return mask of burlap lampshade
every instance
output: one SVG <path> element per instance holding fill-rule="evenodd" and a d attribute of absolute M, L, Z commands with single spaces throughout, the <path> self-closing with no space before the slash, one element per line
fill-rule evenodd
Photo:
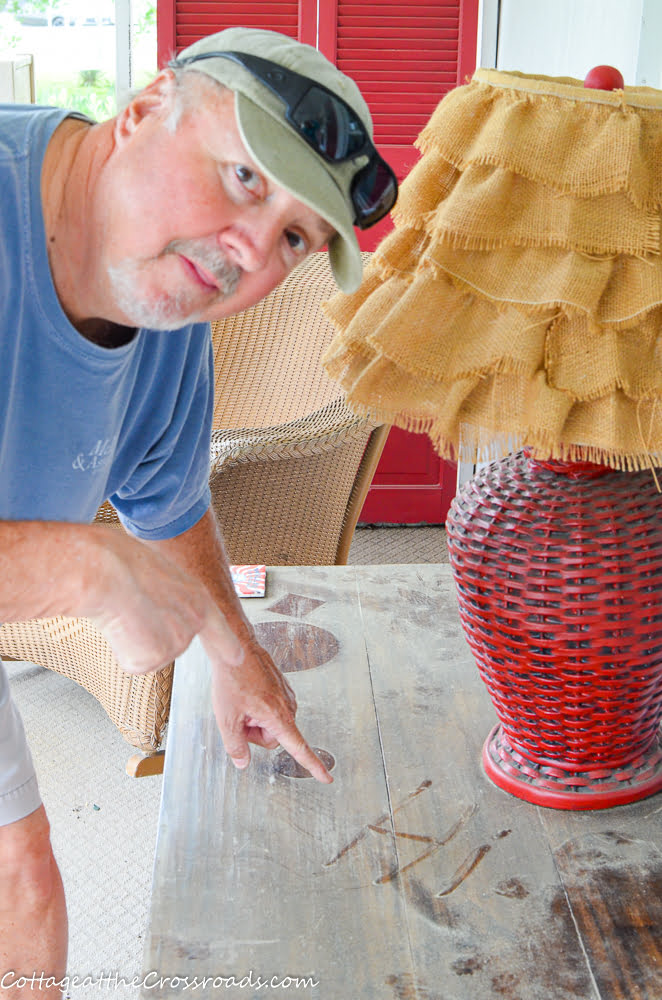
<path fill-rule="evenodd" d="M 326 309 L 339 331 L 324 360 L 329 374 L 344 386 L 350 406 L 373 419 L 427 434 L 445 458 L 486 459 L 527 446 L 535 456 L 600 462 L 615 469 L 641 469 L 662 464 L 662 348 L 659 332 L 662 315 L 662 91 L 630 87 L 614 92 L 584 89 L 582 81 L 481 70 L 442 100 L 417 142 L 423 155 L 402 186 L 393 218 L 397 228 L 379 246 L 359 290 L 352 296 L 336 295 Z"/>

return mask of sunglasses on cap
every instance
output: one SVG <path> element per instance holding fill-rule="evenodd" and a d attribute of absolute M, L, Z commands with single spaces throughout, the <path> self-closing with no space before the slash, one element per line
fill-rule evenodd
<path fill-rule="evenodd" d="M 392 209 L 397 197 L 398 186 L 394 172 L 377 151 L 362 121 L 347 102 L 327 88 L 298 73 L 266 59 L 246 53 L 233 51 L 217 51 L 173 59 L 171 66 L 183 66 L 203 59 L 220 58 L 229 59 L 240 64 L 286 104 L 286 120 L 309 145 L 328 163 L 341 163 L 366 154 L 369 158 L 368 163 L 356 173 L 351 182 L 350 194 L 355 215 L 353 224 L 361 229 L 366 229 L 378 222 Z"/>

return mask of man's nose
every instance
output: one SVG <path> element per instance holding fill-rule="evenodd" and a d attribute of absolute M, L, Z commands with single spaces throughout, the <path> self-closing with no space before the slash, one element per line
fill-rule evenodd
<path fill-rule="evenodd" d="M 219 237 L 219 244 L 232 261 L 247 272 L 259 271 L 266 266 L 275 248 L 280 230 L 280 222 L 264 218 L 258 219 L 240 219 L 222 231 Z"/>

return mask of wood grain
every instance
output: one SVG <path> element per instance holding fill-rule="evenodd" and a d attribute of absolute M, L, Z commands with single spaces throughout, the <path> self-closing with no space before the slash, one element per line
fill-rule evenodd
<path fill-rule="evenodd" d="M 310 742 L 333 757 L 335 783 L 327 788 L 297 774 L 282 754 L 255 751 L 252 767 L 243 773 L 228 765 L 209 705 L 209 667 L 199 646 L 177 662 L 145 967 L 166 976 L 311 976 L 316 984 L 280 994 L 326 1000 L 659 1000 L 662 996 L 662 804 L 659 796 L 633 805 L 583 814 L 545 809 L 520 801 L 493 786 L 482 772 L 481 747 L 496 718 L 461 631 L 449 566 L 269 568 L 267 597 L 244 604 L 294 685 L 300 706 L 298 720 Z M 266 991 L 246 983 L 232 988 L 195 989 L 194 996 L 261 997 Z M 167 985 L 145 996 L 174 995 Z"/>
<path fill-rule="evenodd" d="M 541 810 L 544 825 L 553 853 L 566 898 L 576 924 L 599 995 L 606 1000 L 655 1000 L 662 995 L 662 856 L 660 830 L 662 811 L 659 795 L 643 802 L 593 814 L 581 813 L 567 815 L 551 810 Z"/>

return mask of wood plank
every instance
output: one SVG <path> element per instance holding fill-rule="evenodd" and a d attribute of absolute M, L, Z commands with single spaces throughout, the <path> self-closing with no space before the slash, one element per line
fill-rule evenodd
<path fill-rule="evenodd" d="M 662 834 L 660 828 L 662 805 L 658 795 L 641 802 L 610 809 L 582 813 L 540 809 L 541 817 L 570 906 L 588 958 L 592 975 L 601 996 L 609 1000 L 656 1000 L 662 996 Z"/>
<path fill-rule="evenodd" d="M 494 787 L 481 770 L 481 747 L 494 721 L 492 706 L 461 631 L 449 566 L 393 567 L 360 567 L 359 587 L 366 642 L 394 818 L 399 869 L 390 891 L 400 891 L 406 900 L 415 967 L 414 979 L 397 983 L 404 996 L 453 1000 L 500 998 L 522 1000 L 596 1000 L 599 996 L 587 964 L 537 807 L 521 802 Z M 426 793 L 411 794 L 426 783 Z"/>
<path fill-rule="evenodd" d="M 160 976 L 237 977 L 311 977 L 316 985 L 296 990 L 296 996 L 334 1000 L 353 997 L 392 998 L 394 993 L 385 978 L 412 976 L 410 945 L 401 932 L 405 916 L 403 901 L 397 892 L 385 894 L 378 880 L 396 867 L 393 837 L 367 829 L 388 815 L 389 805 L 356 594 L 355 574 L 351 566 L 308 572 L 269 571 L 267 598 L 245 602 L 251 617 L 274 635 L 289 632 L 299 653 L 305 644 L 301 627 L 307 625 L 318 667 L 288 674 L 299 701 L 298 722 L 311 741 L 336 757 L 333 786 L 285 777 L 278 769 L 278 755 L 256 750 L 251 768 L 239 773 L 227 761 L 209 704 L 208 666 L 200 646 L 195 646 L 177 663 L 153 884 L 152 920 L 145 953 L 145 970 L 158 970 Z M 170 996 L 173 989 L 150 982 L 146 996 Z M 221 989 L 223 996 L 251 997 L 245 985 Z M 219 989 L 196 989 L 197 996 L 219 996 Z M 335 656 L 327 632 L 338 640 Z"/>

